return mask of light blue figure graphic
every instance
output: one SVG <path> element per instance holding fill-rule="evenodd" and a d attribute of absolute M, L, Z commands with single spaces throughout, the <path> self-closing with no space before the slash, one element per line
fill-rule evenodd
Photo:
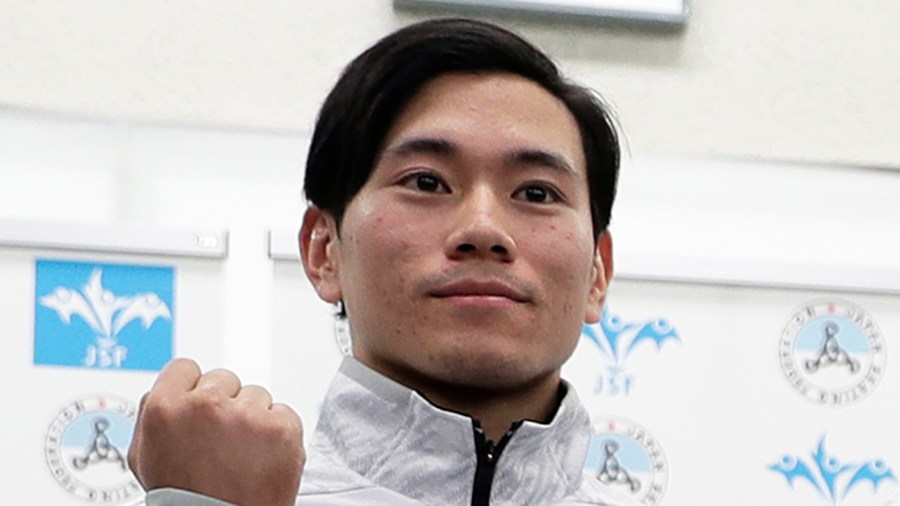
<path fill-rule="evenodd" d="M 664 319 L 628 322 L 604 308 L 598 325 L 587 325 L 583 327 L 582 335 L 599 348 L 602 353 L 608 357 L 609 361 L 607 375 L 599 380 L 595 393 L 607 393 L 611 395 L 625 394 L 629 393 L 634 383 L 634 378 L 625 371 L 625 361 L 642 342 L 654 342 L 658 351 L 668 340 L 681 341 L 677 331 L 671 323 Z"/>
<path fill-rule="evenodd" d="M 811 373 L 815 373 L 821 368 L 834 365 L 845 365 L 849 367 L 850 374 L 858 371 L 860 367 L 859 361 L 852 358 L 840 345 L 837 338 L 840 327 L 832 321 L 828 321 L 823 326 L 823 338 L 818 355 L 815 359 L 807 360 L 805 364 L 806 370 Z"/>
<path fill-rule="evenodd" d="M 628 485 L 629 490 L 633 493 L 639 491 L 641 486 L 640 481 L 632 477 L 628 471 L 621 464 L 616 454 L 619 450 L 619 446 L 617 442 L 611 439 L 604 442 L 603 446 L 605 455 L 597 479 L 606 484 L 616 483 Z"/>
<path fill-rule="evenodd" d="M 172 311 L 161 294 L 171 300 L 172 284 L 172 268 L 113 265 L 96 265 L 72 262 L 38 261 L 37 308 L 46 308 L 56 313 L 57 323 L 53 323 L 47 315 L 37 311 L 35 330 L 35 363 L 105 368 L 124 368 L 158 370 L 171 356 L 171 322 L 160 332 L 148 332 L 157 321 L 172 320 Z M 128 295 L 118 295 L 104 285 L 104 272 L 115 272 L 118 287 L 132 292 Z M 66 285 L 81 272 L 90 273 L 79 291 Z M 133 321 L 141 321 L 141 331 L 128 333 L 129 345 L 122 344 L 121 339 Z M 80 357 L 74 357 L 71 348 L 74 341 L 82 341 Z M 127 363 L 130 349 L 141 350 L 137 358 Z M 75 325 L 76 317 L 90 329 Z M 140 343 L 152 338 L 158 342 Z M 144 285 L 149 285 L 151 290 L 143 291 Z"/>
<path fill-rule="evenodd" d="M 83 456 L 73 458 L 72 463 L 73 467 L 78 470 L 83 470 L 89 466 L 101 462 L 110 461 L 118 464 L 123 471 L 127 469 L 126 461 L 121 451 L 112 444 L 109 437 L 106 433 L 110 426 L 110 421 L 106 418 L 101 416 L 94 419 L 93 428 L 94 432 L 87 450 Z"/>
<path fill-rule="evenodd" d="M 615 365 L 622 366 L 625 360 L 637 346 L 646 341 L 654 342 L 659 350 L 667 340 L 681 341 L 675 328 L 666 319 L 656 319 L 648 321 L 625 322 L 618 316 L 614 315 L 604 308 L 599 325 L 600 333 L 596 326 L 584 325 L 582 334 L 597 345 L 601 351 L 612 359 Z"/>
<path fill-rule="evenodd" d="M 768 466 L 768 468 L 783 475 L 793 489 L 796 479 L 808 482 L 821 496 L 831 501 L 833 505 L 837 505 L 858 485 L 867 481 L 872 485 L 873 493 L 877 491 L 879 485 L 886 480 L 897 481 L 892 471 L 883 460 L 877 459 L 857 464 L 843 464 L 835 457 L 827 454 L 824 446 L 825 436 L 820 439 L 816 452 L 811 454 L 812 460 L 815 466 L 809 465 L 795 456 L 785 455 L 777 462 Z M 845 476 L 850 477 L 842 487 L 838 487 L 839 479 Z"/>

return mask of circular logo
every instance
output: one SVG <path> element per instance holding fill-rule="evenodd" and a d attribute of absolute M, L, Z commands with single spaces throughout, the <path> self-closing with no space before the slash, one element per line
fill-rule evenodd
<path fill-rule="evenodd" d="M 867 396 L 879 382 L 884 373 L 886 361 L 885 341 L 878 327 L 868 314 L 860 308 L 847 302 L 832 300 L 815 300 L 800 308 L 793 316 L 782 333 L 779 345 L 779 357 L 782 369 L 791 385 L 804 397 L 819 404 L 838 406 L 856 402 Z"/>
<path fill-rule="evenodd" d="M 662 448 L 650 432 L 633 422 L 620 418 L 603 418 L 594 423 L 594 435 L 591 439 L 585 464 L 586 471 L 607 486 L 634 498 L 640 504 L 652 506 L 660 503 L 666 489 L 668 474 L 668 465 Z"/>
<path fill-rule="evenodd" d="M 133 433 L 137 408 L 132 402 L 113 396 L 104 395 L 87 397 L 75 400 L 64 407 L 55 415 L 46 434 L 44 448 L 45 459 L 53 476 L 66 491 L 79 498 L 95 503 L 119 503 L 137 495 L 143 491 L 127 466 L 126 457 Z"/>

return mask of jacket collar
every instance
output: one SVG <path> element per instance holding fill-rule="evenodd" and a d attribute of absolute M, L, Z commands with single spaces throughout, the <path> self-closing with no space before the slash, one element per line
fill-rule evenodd
<path fill-rule="evenodd" d="M 436 407 L 419 394 L 368 368 L 352 358 L 346 358 L 332 383 L 323 406 L 313 441 L 314 450 L 343 465 L 373 485 L 389 489 L 408 497 L 437 504 L 465 504 L 471 496 L 477 462 L 472 418 Z M 572 388 L 564 384 L 566 392 L 552 421 L 548 424 L 526 421 L 514 432 L 498 461 L 492 486 L 491 503 L 538 504 L 553 503 L 575 491 L 581 483 L 582 469 L 590 435 L 590 420 Z"/>

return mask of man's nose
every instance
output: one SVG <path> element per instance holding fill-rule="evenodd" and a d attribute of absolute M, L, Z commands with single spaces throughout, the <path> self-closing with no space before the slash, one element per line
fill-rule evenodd
<path fill-rule="evenodd" d="M 507 262 L 514 261 L 516 254 L 516 243 L 509 230 L 508 213 L 503 201 L 489 188 L 476 188 L 463 198 L 452 214 L 453 226 L 447 239 L 446 250 L 447 257 L 455 259 L 478 258 Z"/>

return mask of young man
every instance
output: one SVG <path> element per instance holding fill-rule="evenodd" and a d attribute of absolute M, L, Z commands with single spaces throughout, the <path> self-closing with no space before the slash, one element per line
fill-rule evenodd
<path fill-rule="evenodd" d="M 178 359 L 168 365 L 143 401 L 128 462 L 148 493 L 147 505 L 239 504 L 275 506 L 295 504 L 484 505 L 628 504 L 581 471 L 590 435 L 590 419 L 571 388 L 560 379 L 560 368 L 575 348 L 583 322 L 597 322 L 612 272 L 611 240 L 607 230 L 620 157 L 616 133 L 602 104 L 589 92 L 564 80 L 547 57 L 516 35 L 489 24 L 465 20 L 433 20 L 406 27 L 378 42 L 349 65 L 322 108 L 309 154 L 304 188 L 311 203 L 300 232 L 302 259 L 308 276 L 323 300 L 337 304 L 353 335 L 353 358 L 345 361 L 332 384 L 307 456 L 302 452 L 300 418 L 258 386 L 242 386 L 232 373 L 218 369 L 202 375 L 195 362 Z"/>

